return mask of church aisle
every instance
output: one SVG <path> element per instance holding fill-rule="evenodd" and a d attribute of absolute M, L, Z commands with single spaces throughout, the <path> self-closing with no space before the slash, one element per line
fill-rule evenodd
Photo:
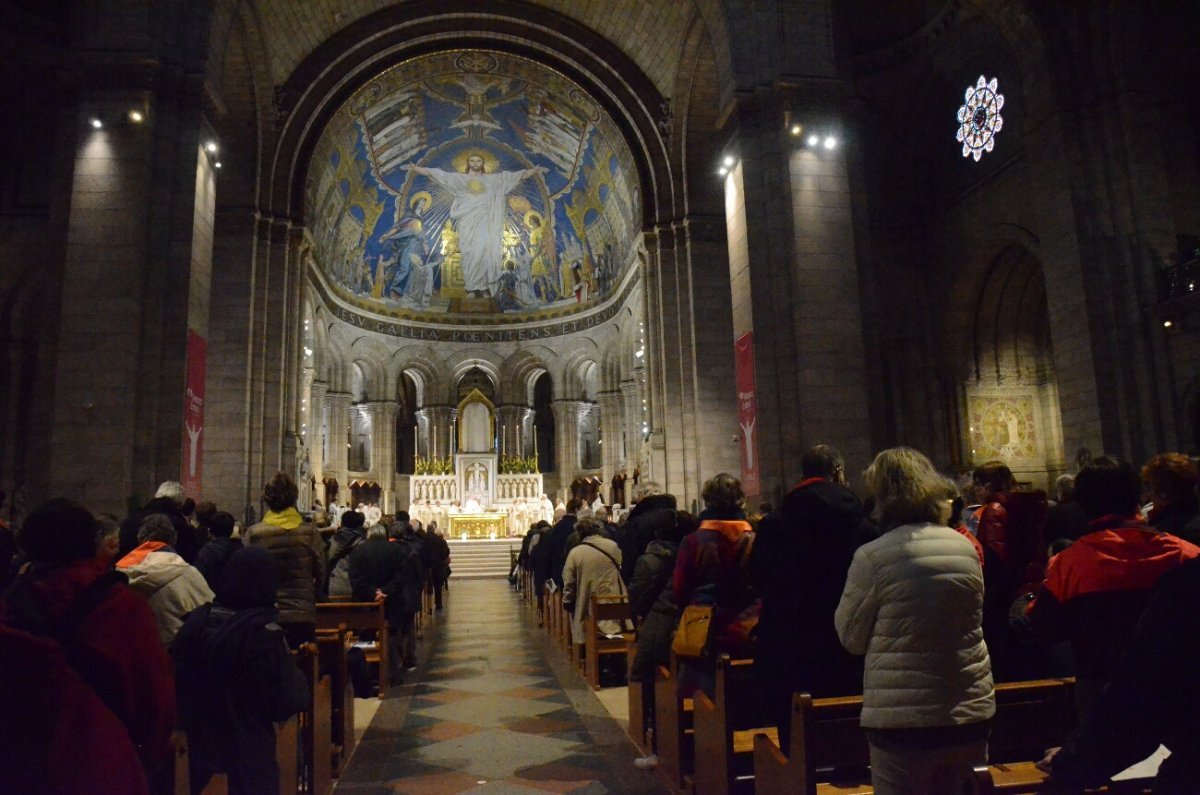
<path fill-rule="evenodd" d="M 341 793 L 401 793 L 412 795 L 451 793 L 509 793 L 516 795 L 549 793 L 665 793 L 654 771 L 640 771 L 631 764 L 637 751 L 591 690 L 554 649 L 504 580 L 455 581 L 445 609 L 436 619 L 422 643 L 428 651 L 415 672 L 383 702 L 336 790 Z"/>

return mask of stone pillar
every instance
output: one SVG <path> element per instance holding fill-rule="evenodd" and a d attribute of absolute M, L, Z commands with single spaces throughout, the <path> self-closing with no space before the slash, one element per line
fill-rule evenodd
<path fill-rule="evenodd" d="M 534 425 L 536 417 L 536 413 L 533 409 L 526 407 L 522 407 L 520 418 L 520 428 L 519 443 L 520 451 L 519 455 L 532 458 L 536 458 L 536 449 L 534 435 Z"/>
<path fill-rule="evenodd" d="M 497 426 L 499 441 L 499 446 L 497 452 L 501 457 L 518 457 L 523 455 L 523 427 L 525 413 L 529 410 L 524 406 L 514 405 L 497 406 Z"/>
<path fill-rule="evenodd" d="M 78 54 L 90 64 L 62 96 L 74 97 L 61 111 L 50 222 L 64 236 L 62 246 L 47 244 L 46 258 L 62 267 L 46 267 L 52 290 L 61 289 L 52 390 L 41 398 L 50 403 L 46 496 L 69 496 L 96 510 L 124 515 L 129 502 L 147 500 L 160 480 L 181 478 L 184 449 L 185 382 L 188 329 L 207 340 L 208 332 L 216 178 L 202 144 L 209 138 L 211 110 L 200 81 L 172 72 L 169 80 L 149 58 L 115 56 L 103 48 Z M 127 114 L 134 109 L 145 112 L 143 123 L 129 124 Z"/>
<path fill-rule="evenodd" d="M 560 489 L 564 494 L 568 493 L 570 484 L 578 473 L 580 466 L 579 431 L 580 420 L 589 405 L 585 402 L 576 400 L 553 400 L 551 406 L 555 421 L 555 435 L 556 447 L 555 451 L 556 467 Z"/>
<path fill-rule="evenodd" d="M 309 452 L 311 472 L 315 482 L 314 499 L 321 501 L 322 505 L 327 505 L 324 482 L 327 423 L 327 403 L 328 383 L 314 380 L 309 387 L 306 442 Z"/>
<path fill-rule="evenodd" d="M 624 397 L 619 390 L 599 393 L 598 400 L 600 415 L 600 429 L 602 476 L 607 503 L 609 485 L 613 477 L 622 466 L 622 448 L 621 441 L 624 429 Z"/>
<path fill-rule="evenodd" d="M 416 413 L 426 419 L 419 429 L 423 436 L 424 444 L 420 445 L 422 457 L 442 459 L 451 458 L 455 451 L 454 420 L 456 409 L 450 406 L 427 406 Z"/>
<path fill-rule="evenodd" d="M 371 469 L 377 478 L 381 488 L 381 508 L 386 514 L 395 511 L 396 448 L 396 438 L 395 425 L 399 410 L 397 401 L 373 401 L 368 404 L 372 433 L 372 448 Z"/>
<path fill-rule="evenodd" d="M 861 300 L 838 83 L 814 78 L 791 90 L 764 90 L 739 100 L 735 149 L 739 158 L 725 178 L 727 236 L 733 311 L 732 341 L 753 331 L 757 411 L 757 449 L 762 495 L 786 489 L 800 477 L 800 453 L 812 444 L 829 443 L 843 451 L 849 472 L 860 471 L 869 461 L 871 446 Z M 809 147 L 788 132 L 788 119 L 818 134 L 842 139 L 835 147 Z"/>
<path fill-rule="evenodd" d="M 624 423 L 623 433 L 624 437 L 623 464 L 627 475 L 631 477 L 634 470 L 639 465 L 643 434 L 643 418 L 648 416 L 645 404 L 646 400 L 638 380 L 621 381 L 621 392 L 624 403 L 623 419 Z"/>
<path fill-rule="evenodd" d="M 348 454 L 349 408 L 352 397 L 349 393 L 339 392 L 328 392 L 325 397 L 326 411 L 326 435 L 327 457 L 325 465 L 326 476 L 336 478 L 339 486 L 339 502 L 343 502 L 349 493 L 348 488 Z"/>

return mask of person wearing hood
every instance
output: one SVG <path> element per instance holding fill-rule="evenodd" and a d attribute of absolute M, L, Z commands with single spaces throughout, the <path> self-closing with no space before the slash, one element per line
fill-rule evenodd
<path fill-rule="evenodd" d="M 877 537 L 874 525 L 867 519 L 861 502 L 847 486 L 844 458 L 833 446 L 819 445 L 807 450 L 801 457 L 802 480 L 788 493 L 778 511 L 770 513 L 760 522 L 750 561 L 751 576 L 762 599 L 762 614 L 757 630 L 756 671 L 764 684 L 764 707 L 780 731 L 781 747 L 788 748 L 792 693 L 803 691 L 820 698 L 862 693 L 863 658 L 850 655 L 841 645 L 834 624 L 834 615 L 846 582 L 847 574 L 856 549 Z"/>
<path fill-rule="evenodd" d="M 146 598 L 155 617 L 160 639 L 168 647 L 188 614 L 213 598 L 213 593 L 201 573 L 175 552 L 176 535 L 174 526 L 166 515 L 152 514 L 141 521 L 138 538 L 141 544 L 117 562 L 116 569 L 127 576 L 132 589 Z"/>
<path fill-rule="evenodd" d="M 341 515 L 341 526 L 334 535 L 329 545 L 328 582 L 327 592 L 330 596 L 350 597 L 352 590 L 349 574 L 349 557 L 352 550 L 368 538 L 364 526 L 365 518 L 363 514 L 356 511 L 347 511 Z"/>
<path fill-rule="evenodd" d="M 243 546 L 240 540 L 232 538 L 236 522 L 235 518 L 227 512 L 216 512 L 207 518 L 205 523 L 212 537 L 199 552 L 195 565 L 211 588 L 215 588 L 224 567 L 232 555 Z"/>
<path fill-rule="evenodd" d="M 728 473 L 720 473 L 704 484 L 702 494 L 706 509 L 699 515 L 700 527 L 682 540 L 673 573 L 672 588 L 676 603 L 681 609 L 691 605 L 713 607 L 710 627 L 711 653 L 702 658 L 687 659 L 681 664 L 680 681 L 681 695 L 688 696 L 697 689 L 703 689 L 711 696 L 715 681 L 715 661 L 722 653 L 738 659 L 751 656 L 753 646 L 750 633 L 758 619 L 760 605 L 749 583 L 747 560 L 754 542 L 754 531 L 746 520 L 743 508 L 745 497 L 740 481 Z"/>
<path fill-rule="evenodd" d="M 324 543 L 315 525 L 304 520 L 296 509 L 299 489 L 288 473 L 279 472 L 264 486 L 263 497 L 268 509 L 261 522 L 250 527 L 244 533 L 245 546 L 262 546 L 270 553 L 277 567 L 279 587 L 276 598 L 280 623 L 288 637 L 289 643 L 293 648 L 316 639 L 316 602 L 325 582 L 326 560 Z"/>
<path fill-rule="evenodd" d="M 217 583 L 215 601 L 192 612 L 169 650 L 176 664 L 176 684 L 183 726 L 188 735 L 190 792 L 200 793 L 214 773 L 228 774 L 229 792 L 235 795 L 279 791 L 279 773 L 275 751 L 275 722 L 285 721 L 308 704 L 310 686 L 291 656 L 283 629 L 277 623 L 275 604 L 279 572 L 270 552 L 260 546 L 238 549 L 230 558 Z"/>
<path fill-rule="evenodd" d="M 632 538 L 632 547 L 638 557 L 644 554 L 650 543 L 659 536 L 660 529 L 674 524 L 677 505 L 677 498 L 672 494 L 666 494 L 653 482 L 644 482 L 639 489 L 639 496 L 626 517 L 625 522 L 627 534 Z"/>

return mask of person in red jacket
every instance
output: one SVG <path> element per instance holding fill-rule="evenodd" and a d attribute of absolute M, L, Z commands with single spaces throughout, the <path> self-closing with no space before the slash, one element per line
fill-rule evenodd
<path fill-rule="evenodd" d="M 1143 523 L 1138 514 L 1141 486 L 1138 474 L 1128 463 L 1109 457 L 1097 457 L 1076 476 L 1076 497 L 1089 520 L 1088 533 L 1051 559 L 1038 595 L 1024 610 L 1032 629 L 1046 641 L 1069 639 L 1077 668 L 1077 700 L 1080 717 L 1084 718 L 1112 673 L 1146 607 L 1152 589 L 1161 575 L 1200 555 L 1200 548 Z"/>
<path fill-rule="evenodd" d="M 176 725 L 176 699 L 172 664 L 159 638 L 155 620 L 145 600 L 125 584 L 123 575 L 108 572 L 106 564 L 96 558 L 97 521 L 83 506 L 66 499 L 55 499 L 34 510 L 25 521 L 18 539 L 31 564 L 0 603 L 0 623 L 27 633 L 58 640 L 73 668 L 126 728 L 152 786 L 170 774 L 172 759 L 171 737 Z M 35 720 L 45 716 L 27 714 L 23 720 Z"/>

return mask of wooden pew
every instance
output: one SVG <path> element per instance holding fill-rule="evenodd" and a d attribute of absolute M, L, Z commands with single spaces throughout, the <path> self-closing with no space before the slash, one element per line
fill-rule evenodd
<path fill-rule="evenodd" d="M 753 760 L 755 780 L 755 792 L 770 795 L 815 795 L 818 791 L 818 780 L 842 780 L 844 789 L 833 790 L 839 792 L 871 792 L 870 783 L 866 770 L 869 760 L 869 750 L 859 724 L 862 705 L 861 697 L 850 697 L 815 699 L 804 693 L 796 693 L 792 703 L 790 747 L 786 758 L 780 750 L 776 739 L 764 734 L 755 735 Z"/>
<path fill-rule="evenodd" d="M 654 740 L 658 761 L 658 770 L 664 775 L 671 786 L 677 789 L 684 788 L 684 777 L 691 774 L 694 762 L 694 731 L 693 726 L 694 700 L 690 698 L 680 698 L 678 690 L 678 660 L 672 655 L 669 669 L 662 666 L 657 667 L 654 684 L 655 714 Z"/>
<path fill-rule="evenodd" d="M 799 692 L 793 698 L 790 749 L 785 757 L 776 743 L 762 735 L 755 738 L 754 761 L 756 793 L 804 793 L 810 795 L 830 789 L 823 782 L 842 781 L 863 791 L 869 791 L 865 769 L 869 761 L 869 752 L 859 726 L 862 697 L 815 699 Z M 1054 679 L 1000 684 L 996 686 L 997 710 L 989 743 L 989 757 L 1002 780 L 1015 782 L 1027 780 L 1034 760 L 1040 759 L 1045 749 L 1062 743 L 1073 725 L 1073 703 L 1070 680 Z"/>
<path fill-rule="evenodd" d="M 279 791 L 280 795 L 296 795 L 300 790 L 300 737 L 299 716 L 294 716 L 282 724 L 276 726 L 276 759 L 280 774 L 280 784 Z"/>
<path fill-rule="evenodd" d="M 646 687 L 643 681 L 630 678 L 628 680 L 628 704 L 629 718 L 627 732 L 637 748 L 644 754 L 653 754 L 653 737 L 648 735 L 645 717 L 646 711 L 653 708 L 652 700 L 654 692 L 653 686 Z M 627 662 L 626 671 L 631 670 L 637 651 L 636 640 L 627 644 L 626 653 Z"/>
<path fill-rule="evenodd" d="M 353 646 L 353 639 L 345 625 L 339 625 L 337 630 L 319 630 L 317 637 L 321 669 L 329 671 L 332 677 L 332 709 L 333 777 L 340 777 L 352 755 L 355 745 L 354 718 L 354 697 L 349 675 L 347 653 Z"/>
<path fill-rule="evenodd" d="M 337 602 L 337 603 L 317 603 L 317 630 L 335 630 L 343 625 L 360 638 L 367 632 L 375 632 L 375 650 L 364 649 L 368 663 L 378 663 L 379 698 L 383 697 L 390 685 L 391 662 L 387 623 L 383 602 Z"/>
<path fill-rule="evenodd" d="M 627 596 L 598 596 L 593 594 L 590 598 L 589 613 L 584 622 L 584 643 L 583 668 L 585 678 L 594 690 L 600 690 L 599 663 L 602 656 L 619 654 L 626 657 L 629 644 L 636 637 L 630 627 L 630 610 Z M 609 638 L 599 631 L 597 623 L 608 620 L 620 621 L 624 631 L 618 638 Z"/>
<path fill-rule="evenodd" d="M 332 777 L 332 681 L 329 675 L 319 675 L 319 651 L 316 643 L 304 643 L 297 652 L 297 663 L 310 683 L 312 697 L 309 704 L 300 714 L 300 736 L 302 751 L 301 768 L 304 772 L 303 780 L 306 784 L 306 791 L 312 795 L 329 795 L 333 790 Z"/>
<path fill-rule="evenodd" d="M 695 746 L 695 772 L 693 778 L 695 795 L 721 795 L 725 793 L 754 792 L 753 746 L 755 733 L 762 733 L 778 742 L 776 727 L 762 727 L 760 689 L 756 680 L 753 661 L 748 659 L 734 660 L 723 654 L 717 661 L 716 676 L 713 699 L 699 691 L 695 694 L 694 712 Z"/>

